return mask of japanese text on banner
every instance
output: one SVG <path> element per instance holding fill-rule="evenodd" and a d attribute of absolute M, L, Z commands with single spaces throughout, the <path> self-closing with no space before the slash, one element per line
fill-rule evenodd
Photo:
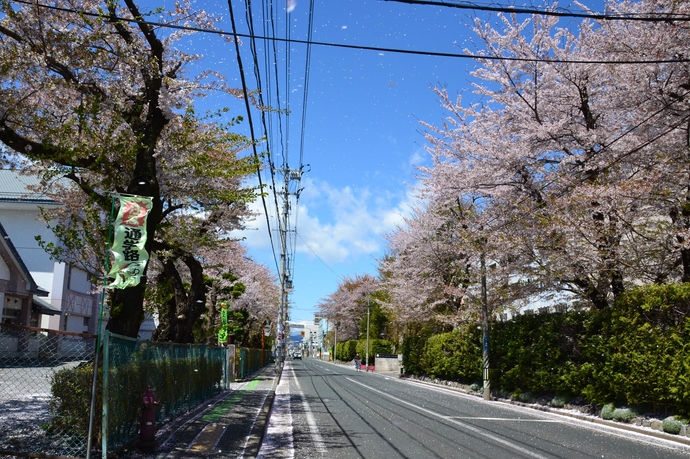
<path fill-rule="evenodd" d="M 120 196 L 120 208 L 114 224 L 114 241 L 112 246 L 113 258 L 113 265 L 108 276 L 115 279 L 108 287 L 121 289 L 138 285 L 149 258 L 148 253 L 144 248 L 147 237 L 146 224 L 147 217 L 152 207 L 152 199 L 144 196 Z"/>

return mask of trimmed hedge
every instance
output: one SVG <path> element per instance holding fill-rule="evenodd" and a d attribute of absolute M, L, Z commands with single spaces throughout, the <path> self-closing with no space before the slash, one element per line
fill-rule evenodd
<path fill-rule="evenodd" d="M 433 336 L 428 339 L 422 358 L 422 363 L 426 370 L 427 374 L 434 378 L 439 378 L 459 381 L 470 384 L 481 380 L 482 349 L 477 345 L 481 340 L 481 332 L 476 326 L 466 325 L 451 332 Z"/>
<path fill-rule="evenodd" d="M 403 365 L 406 374 L 428 374 L 427 370 L 423 362 L 423 358 L 427 341 L 434 335 L 452 331 L 441 324 L 432 322 L 423 324 L 410 324 L 406 330 L 402 345 Z"/>
<path fill-rule="evenodd" d="M 661 404 L 681 415 L 690 415 L 690 324 L 690 284 L 650 285 L 635 289 L 622 296 L 613 307 L 602 310 L 520 316 L 510 321 L 493 323 L 490 333 L 491 381 L 493 388 L 510 393 L 559 394 L 564 397 L 582 397 L 591 403 L 601 406 L 610 403 L 620 406 L 636 406 L 647 409 L 657 409 Z M 464 382 L 473 382 L 481 377 L 481 336 L 475 324 L 461 327 L 451 333 L 437 334 L 429 333 L 432 328 L 418 328 L 402 343 L 405 366 L 407 373 L 422 374 Z"/>
<path fill-rule="evenodd" d="M 347 362 L 354 360 L 354 358 L 357 352 L 357 341 L 353 340 L 343 342 L 338 342 L 336 347 L 336 359 Z"/>
<path fill-rule="evenodd" d="M 366 354 L 366 340 L 351 340 L 349 341 L 337 343 L 336 355 L 336 359 L 347 362 L 352 361 L 358 352 L 364 362 Z M 372 339 L 369 343 L 369 364 L 373 365 L 376 354 L 391 354 L 393 348 L 392 343 L 386 340 L 376 339 Z"/>
<path fill-rule="evenodd" d="M 376 339 L 369 339 L 369 366 L 374 365 L 374 361 L 376 354 L 391 354 L 393 347 L 391 342 L 386 340 Z M 359 353 L 362 358 L 364 364 L 366 353 L 366 339 L 357 341 L 356 351 Z"/>

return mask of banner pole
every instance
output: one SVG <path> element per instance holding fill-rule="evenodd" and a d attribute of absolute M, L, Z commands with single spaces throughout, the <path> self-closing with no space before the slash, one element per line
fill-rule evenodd
<path fill-rule="evenodd" d="M 94 355 L 93 376 L 89 420 L 86 459 L 91 459 L 91 452 L 93 440 L 93 427 L 94 421 L 97 390 L 97 379 L 100 348 L 100 341 L 107 281 L 108 275 L 109 256 L 111 248 L 111 230 L 115 206 L 115 197 L 111 197 L 111 211 L 109 217 L 107 231 L 107 247 L 105 257 L 104 275 L 99 312 Z M 105 458 L 108 451 L 102 451 L 102 457 Z"/>

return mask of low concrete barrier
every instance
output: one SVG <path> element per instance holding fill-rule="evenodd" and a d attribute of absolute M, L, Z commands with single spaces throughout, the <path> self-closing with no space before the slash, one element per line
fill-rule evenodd
<path fill-rule="evenodd" d="M 375 372 L 386 373 L 394 373 L 399 374 L 400 372 L 402 356 L 395 354 L 376 354 L 375 361 Z"/>

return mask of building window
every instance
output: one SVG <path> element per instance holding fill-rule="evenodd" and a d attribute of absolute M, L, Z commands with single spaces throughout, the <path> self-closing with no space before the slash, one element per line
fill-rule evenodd
<path fill-rule="evenodd" d="M 40 316 L 39 313 L 35 312 L 32 312 L 30 320 L 30 326 L 33 327 L 38 328 L 39 326 L 39 320 Z"/>
<path fill-rule="evenodd" d="M 22 303 L 20 299 L 15 297 L 7 296 L 5 298 L 5 302 L 2 313 L 2 323 L 7 324 L 12 324 L 16 325 L 20 324 L 20 320 Z"/>

